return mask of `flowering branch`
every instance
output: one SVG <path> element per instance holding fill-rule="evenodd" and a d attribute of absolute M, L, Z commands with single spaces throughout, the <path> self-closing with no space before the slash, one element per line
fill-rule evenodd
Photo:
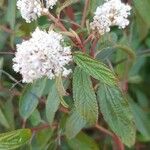
<path fill-rule="evenodd" d="M 53 21 L 56 25 L 58 27 L 63 31 L 68 32 L 64 25 L 61 23 L 59 19 L 55 18 L 52 14 L 47 12 L 47 13 L 42 14 L 48 16 L 49 19 Z M 83 44 L 79 38 L 79 37 L 78 35 L 78 39 L 76 35 L 75 38 L 71 38 L 71 39 L 75 45 L 79 48 L 81 48 L 84 53 L 86 51 Z"/>

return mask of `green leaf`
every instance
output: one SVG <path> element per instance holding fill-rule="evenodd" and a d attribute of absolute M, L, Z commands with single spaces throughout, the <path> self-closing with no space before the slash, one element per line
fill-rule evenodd
<path fill-rule="evenodd" d="M 80 52 L 75 52 L 74 55 L 74 59 L 75 63 L 87 73 L 90 75 L 94 78 L 101 81 L 102 82 L 108 84 L 108 85 L 112 85 L 116 84 L 116 78 L 114 74 L 106 65 L 101 62 L 95 60 Z"/>
<path fill-rule="evenodd" d="M 32 113 L 36 108 L 38 104 L 39 100 L 38 99 L 42 96 L 46 83 L 46 79 L 42 79 L 40 80 L 39 80 L 35 82 L 31 85 L 28 85 L 25 89 L 23 93 L 20 98 L 19 105 L 19 109 L 21 116 L 25 119 L 27 119 Z"/>
<path fill-rule="evenodd" d="M 9 124 L 11 130 L 14 130 L 15 128 L 14 112 L 14 109 L 12 99 L 8 99 L 4 106 L 3 111 L 5 115 L 5 117 L 6 117 Z"/>
<path fill-rule="evenodd" d="M 31 136 L 32 136 L 31 131 L 30 129 L 20 129 L 18 130 L 17 130 L 10 132 L 0 134 L 0 150 L 8 150 L 15 149 L 25 144 L 30 140 Z"/>
<path fill-rule="evenodd" d="M 131 60 L 135 60 L 136 56 L 135 51 L 134 53 L 134 49 L 133 51 L 129 46 L 121 44 L 116 44 L 116 46 L 115 44 L 113 48 L 119 49 L 123 51 L 127 54 L 128 54 L 128 55 Z"/>
<path fill-rule="evenodd" d="M 63 82 L 61 75 L 57 76 L 59 77 L 56 77 L 55 81 L 56 79 L 56 88 L 58 92 L 59 98 L 60 96 L 62 106 L 68 108 L 69 107 L 67 103 L 64 101 L 63 96 L 66 96 L 66 92 Z"/>
<path fill-rule="evenodd" d="M 16 17 L 16 0 L 8 0 L 8 6 L 6 15 L 6 19 L 9 24 L 11 29 L 14 31 L 15 27 Z M 15 36 L 13 33 L 10 38 L 10 43 L 13 48 L 14 46 L 14 42 Z"/>
<path fill-rule="evenodd" d="M 137 128 L 143 136 L 144 136 L 149 139 L 150 139 L 150 121 L 147 115 L 134 101 L 130 100 L 130 104 L 133 115 L 134 116 L 135 124 Z"/>
<path fill-rule="evenodd" d="M 92 83 L 89 75 L 80 68 L 78 67 L 76 67 L 74 72 L 73 79 L 73 95 L 75 108 L 78 113 L 88 122 L 86 123 L 92 124 L 96 123 L 98 118 L 98 106 L 95 93 L 93 87 L 92 88 Z"/>
<path fill-rule="evenodd" d="M 90 3 L 90 9 L 93 14 L 96 10 L 97 6 L 99 6 L 103 4 L 104 2 L 104 0 L 91 0 Z"/>
<path fill-rule="evenodd" d="M 75 138 L 67 141 L 68 143 L 68 144 L 72 150 L 99 150 L 98 146 L 93 139 L 82 132 L 80 132 Z"/>
<path fill-rule="evenodd" d="M 16 11 L 16 0 L 8 0 L 8 6 L 6 15 L 6 19 L 9 24 L 12 30 L 13 29 L 15 28 Z"/>
<path fill-rule="evenodd" d="M 36 108 L 29 118 L 29 120 L 33 126 L 35 126 L 39 125 L 42 121 L 40 114 L 40 113 Z"/>
<path fill-rule="evenodd" d="M 61 100 L 59 96 L 57 88 L 55 83 L 53 83 L 49 91 L 50 91 L 47 99 L 46 106 L 46 115 L 47 119 L 50 124 L 53 123 L 54 118 L 55 114 L 59 107 Z"/>
<path fill-rule="evenodd" d="M 149 13 L 148 13 L 150 9 L 149 0 L 142 0 L 144 1 L 138 0 L 133 0 L 134 8 L 135 6 L 136 11 L 138 11 L 138 12 L 145 22 L 150 26 L 150 17 Z"/>
<path fill-rule="evenodd" d="M 4 126 L 4 127 L 8 129 L 9 127 L 10 129 L 10 126 L 7 120 L 7 119 L 1 109 L 0 110 L 0 124 Z"/>
<path fill-rule="evenodd" d="M 84 126 L 85 128 L 86 123 L 87 124 L 85 119 L 76 111 L 73 111 L 69 118 L 67 120 L 66 124 L 66 128 L 65 132 L 67 137 L 68 138 L 70 139 L 75 137 L 81 130 Z"/>
<path fill-rule="evenodd" d="M 1 0 L 0 3 L 0 8 L 2 8 L 4 4 L 4 0 Z"/>
<path fill-rule="evenodd" d="M 54 139 L 50 137 L 54 136 L 53 135 L 53 129 L 52 131 L 49 127 L 48 129 L 43 129 L 36 133 L 32 140 L 31 146 L 32 144 L 32 149 L 30 150 L 47 150 L 47 145 Z"/>
<path fill-rule="evenodd" d="M 129 106 L 127 100 L 126 100 L 121 92 L 118 87 L 114 86 L 109 86 L 105 84 L 101 84 L 100 88 L 98 90 L 98 97 L 100 108 L 101 111 L 105 120 L 113 131 L 121 138 L 122 142 L 128 146 L 132 146 L 135 142 L 135 126 L 134 126 L 132 114 Z"/>

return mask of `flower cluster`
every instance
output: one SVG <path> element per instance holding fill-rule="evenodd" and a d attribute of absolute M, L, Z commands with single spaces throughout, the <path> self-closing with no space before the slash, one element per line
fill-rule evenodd
<path fill-rule="evenodd" d="M 94 19 L 92 23 L 90 25 L 92 30 L 96 30 L 98 31 L 100 35 L 102 35 L 106 32 L 109 32 L 111 26 L 118 26 L 120 28 L 124 28 L 129 24 L 129 20 L 127 19 L 130 14 L 131 7 L 127 4 L 122 3 L 121 0 L 105 0 L 106 2 L 102 5 L 98 7 L 95 13 Z"/>
<path fill-rule="evenodd" d="M 55 4 L 56 4 L 57 0 L 45 0 L 46 7 L 45 9 L 44 5 L 41 0 L 18 0 L 17 3 L 17 7 L 20 11 L 23 19 L 24 18 L 25 19 L 27 23 L 29 23 L 34 20 L 35 20 L 42 15 L 42 12 L 47 11 L 48 11 L 49 7 L 50 8 L 52 9 Z"/>
<path fill-rule="evenodd" d="M 72 59 L 71 51 L 70 47 L 66 46 L 66 47 L 62 45 L 64 41 L 64 40 L 62 35 L 53 31 L 49 31 L 48 33 L 37 28 L 32 34 L 32 38 L 27 41 L 22 42 L 22 43 L 17 45 L 17 51 L 13 60 L 14 64 L 13 65 L 13 69 L 23 75 L 23 82 L 28 82 L 26 83 L 32 82 L 37 79 L 44 77 L 48 77 L 50 79 L 57 77 L 55 76 L 61 75 L 65 77 L 71 72 L 71 70 L 67 70 L 65 67 Z"/>
<path fill-rule="evenodd" d="M 52 9 L 55 4 L 56 4 L 57 0 L 46 0 L 46 8 L 51 8 Z"/>

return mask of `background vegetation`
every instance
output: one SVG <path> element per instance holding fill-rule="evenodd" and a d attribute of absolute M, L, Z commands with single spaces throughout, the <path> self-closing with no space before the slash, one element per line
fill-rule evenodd
<path fill-rule="evenodd" d="M 20 43 L 21 41 L 29 38 L 32 31 L 38 26 L 43 29 L 48 29 L 51 23 L 46 17 L 42 17 L 28 25 L 21 17 L 19 12 L 16 8 L 16 0 L 0 0 L 0 131 L 1 133 L 23 128 L 30 128 L 32 132 L 32 138 L 29 130 L 20 130 L 9 135 L 10 139 L 6 138 L 8 143 L 10 142 L 9 147 L 14 148 L 19 146 L 18 142 L 22 136 L 21 145 L 30 139 L 30 142 L 18 149 L 27 150 L 53 150 L 57 149 L 66 150 L 97 150 L 101 149 L 108 150 L 115 149 L 115 137 L 110 134 L 112 134 L 111 130 L 104 120 L 102 115 L 99 116 L 99 122 L 105 128 L 99 129 L 100 126 L 84 128 L 77 136 L 70 140 L 65 135 L 66 120 L 68 120 L 68 108 L 64 107 L 67 105 L 71 108 L 73 107 L 72 90 L 70 80 L 65 80 L 64 87 L 71 96 L 65 96 L 61 106 L 54 117 L 55 112 L 51 109 L 57 107 L 57 100 L 58 98 L 52 81 L 44 79 L 38 81 L 31 85 L 26 85 L 21 83 L 21 76 L 12 70 L 12 59 L 14 56 L 16 43 Z M 126 149 L 137 150 L 146 150 L 150 149 L 150 66 L 150 29 L 150 0 L 132 0 L 128 1 L 132 7 L 132 14 L 130 18 L 130 26 L 123 31 L 119 30 L 114 27 L 110 33 L 103 36 L 99 41 L 96 48 L 96 57 L 98 61 L 101 61 L 112 67 L 119 77 L 121 87 L 129 101 L 137 130 L 135 146 L 130 147 L 126 147 Z M 73 4 L 62 11 L 62 21 L 67 28 L 72 28 L 75 30 L 74 26 L 71 26 L 71 20 L 80 24 L 82 16 L 85 0 L 74 1 Z M 91 0 L 87 13 L 87 23 L 93 18 L 93 13 L 102 0 Z M 70 120 L 67 127 L 71 130 L 67 135 L 70 136 L 75 135 L 82 125 L 81 123 L 75 128 L 70 128 L 76 125 L 74 120 Z M 81 33 L 86 40 L 87 34 L 87 28 L 76 29 L 76 33 Z M 57 6 L 52 13 L 56 14 L 62 5 L 63 1 L 60 0 Z M 102 106 L 106 112 L 112 109 L 107 103 Z M 0 135 L 0 149 L 8 149 L 1 146 L 4 142 L 2 138 L 5 135 Z M 105 91 L 101 90 L 101 92 L 97 94 L 100 97 L 104 96 Z M 118 131 L 124 134 L 131 134 L 125 131 Z M 113 94 L 119 94 L 113 89 L 112 89 Z M 82 88 L 88 88 L 88 80 L 86 85 Z M 69 13 L 73 9 L 74 14 Z M 48 122 L 54 122 L 49 126 Z M 122 122 L 124 119 L 124 115 L 122 115 Z M 88 50 L 90 45 L 86 45 Z M 123 97 L 118 96 L 118 100 Z M 46 96 L 52 93 L 50 97 Z M 126 139 L 129 141 L 133 139 Z"/>

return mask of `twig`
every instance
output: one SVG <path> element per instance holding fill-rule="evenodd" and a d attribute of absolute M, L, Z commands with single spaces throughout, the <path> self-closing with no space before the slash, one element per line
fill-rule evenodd
<path fill-rule="evenodd" d="M 62 105 L 59 109 L 59 111 L 64 113 L 69 114 L 70 111 L 68 111 L 70 110 L 64 107 Z"/>
<path fill-rule="evenodd" d="M 83 13 L 81 24 L 81 27 L 84 27 L 86 18 L 87 12 L 89 6 L 90 0 L 85 0 L 85 3 Z"/>
<path fill-rule="evenodd" d="M 97 124 L 96 123 L 95 128 L 104 133 L 110 136 L 111 136 L 115 143 L 118 150 L 125 150 L 124 146 L 119 137 L 113 133 L 106 129 L 101 126 L 100 126 Z"/>
<path fill-rule="evenodd" d="M 51 13 L 47 12 L 48 13 L 44 13 L 42 14 L 46 16 L 55 23 L 57 27 L 61 29 L 62 31 L 67 32 L 68 32 L 64 25 L 60 22 L 60 20 L 54 17 Z M 80 42 L 82 41 L 75 37 L 73 38 L 71 38 L 71 39 L 75 45 L 79 48 L 84 52 L 86 51 L 82 42 Z"/>
<path fill-rule="evenodd" d="M 93 40 L 94 36 L 93 34 L 90 34 L 87 38 L 83 43 L 85 45 L 91 40 Z"/>
<path fill-rule="evenodd" d="M 94 58 L 95 56 L 95 49 L 97 45 L 97 43 L 99 39 L 97 37 L 93 42 L 90 52 L 90 56 Z"/>
<path fill-rule="evenodd" d="M 11 52 L 0 52 L 1 55 L 15 55 L 15 53 Z"/>
<path fill-rule="evenodd" d="M 25 128 L 26 126 L 26 119 L 23 119 L 22 122 L 22 128 Z"/>
<path fill-rule="evenodd" d="M 12 30 L 3 25 L 0 25 L 0 29 L 1 29 L 6 32 L 10 34 L 14 34 L 16 33 Z"/>
<path fill-rule="evenodd" d="M 57 128 L 58 124 L 56 123 L 55 123 L 51 125 L 47 124 L 45 124 L 40 126 L 31 128 L 32 133 L 33 132 L 37 132 L 40 131 L 44 129 L 50 128 L 54 129 Z"/>
<path fill-rule="evenodd" d="M 43 13 L 43 15 L 48 16 L 49 19 L 53 21 L 56 25 L 58 27 L 63 31 L 66 31 L 67 33 L 67 30 L 64 26 L 60 21 L 60 20 L 54 17 L 51 13 L 47 12 L 48 13 Z"/>
<path fill-rule="evenodd" d="M 146 54 L 150 54 L 150 49 L 146 49 L 148 50 L 144 50 L 137 52 L 137 56 L 146 55 Z"/>
<path fill-rule="evenodd" d="M 12 85 L 12 86 L 9 90 L 11 91 L 14 87 L 15 89 L 15 85 L 16 86 L 23 81 L 21 80 L 19 81 L 18 81 Z"/>
<path fill-rule="evenodd" d="M 23 85 L 16 80 L 13 76 L 1 69 L 0 68 L 0 72 L 1 72 L 10 78 L 10 79 L 16 83 L 21 87 L 23 87 Z"/>
<path fill-rule="evenodd" d="M 79 24 L 75 22 L 70 20 L 68 21 L 64 19 L 60 19 L 60 21 L 64 22 L 69 23 L 76 26 L 80 28 L 82 26 L 80 25 Z"/>

